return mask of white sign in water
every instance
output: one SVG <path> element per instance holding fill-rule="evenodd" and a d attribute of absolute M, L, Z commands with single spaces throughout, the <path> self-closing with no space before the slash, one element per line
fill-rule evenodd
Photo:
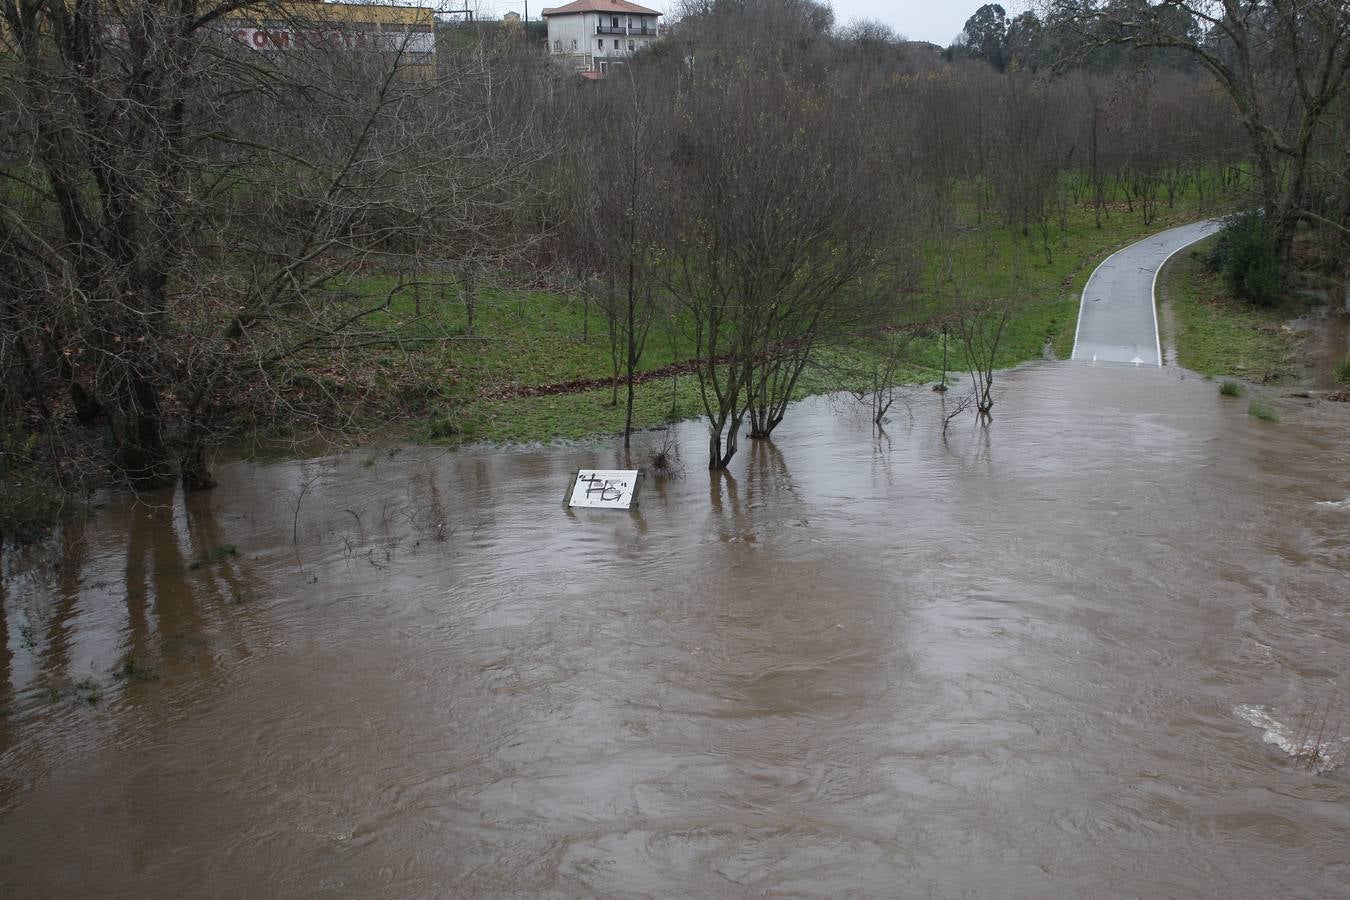
<path fill-rule="evenodd" d="M 628 509 L 636 504 L 636 496 L 641 470 L 580 470 L 570 492 L 569 507 Z"/>

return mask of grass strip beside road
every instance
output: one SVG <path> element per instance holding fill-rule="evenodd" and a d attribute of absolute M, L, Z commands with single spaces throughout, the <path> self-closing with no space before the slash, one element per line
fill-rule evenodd
<path fill-rule="evenodd" d="M 1159 303 L 1170 304 L 1170 314 L 1162 318 L 1171 324 L 1164 339 L 1176 348 L 1178 365 L 1210 377 L 1230 376 L 1261 384 L 1293 382 L 1305 377 L 1303 334 L 1287 326 L 1288 321 L 1307 312 L 1308 303 L 1289 298 L 1274 306 L 1262 307 L 1228 296 L 1220 275 L 1208 271 L 1203 260 L 1216 239 L 1210 238 L 1171 258 L 1159 278 Z"/>

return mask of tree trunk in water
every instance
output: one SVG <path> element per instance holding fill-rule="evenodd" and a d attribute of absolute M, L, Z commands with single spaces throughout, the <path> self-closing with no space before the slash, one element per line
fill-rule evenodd
<path fill-rule="evenodd" d="M 756 440 L 770 439 L 772 432 L 782 420 L 785 407 L 765 401 L 763 405 L 753 405 L 750 410 L 751 424 L 750 438 Z"/>
<path fill-rule="evenodd" d="M 216 487 L 217 483 L 212 477 L 206 462 L 205 452 L 201 443 L 195 441 L 190 448 L 180 457 L 180 473 L 184 490 L 189 491 L 205 490 Z"/>
<path fill-rule="evenodd" d="M 157 486 L 169 479 L 172 474 L 162 436 L 162 424 L 157 393 L 148 381 L 138 377 L 133 380 L 114 429 L 114 435 L 117 441 L 117 463 L 131 483 L 141 486 Z"/>
<path fill-rule="evenodd" d="M 715 470 L 726 469 L 737 451 L 737 439 L 742 417 L 737 416 L 720 423 L 710 424 L 709 453 L 709 470 Z M 725 434 L 725 443 L 723 439 Z"/>

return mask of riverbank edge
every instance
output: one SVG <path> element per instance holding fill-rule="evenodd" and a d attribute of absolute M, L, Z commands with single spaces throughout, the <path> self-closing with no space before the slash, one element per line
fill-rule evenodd
<path fill-rule="evenodd" d="M 609 405 L 609 387 L 548 394 L 546 384 L 521 397 L 501 399 L 483 398 L 449 412 L 466 420 L 455 421 L 446 416 L 409 416 L 369 425 L 335 441 L 326 436 L 250 432 L 239 436 L 224 457 L 237 459 L 268 458 L 309 453 L 377 452 L 397 445 L 506 448 L 554 443 L 593 442 L 622 437 L 623 405 Z M 1009 326 L 1035 335 L 1035 341 L 1026 341 L 1021 351 L 1000 360 L 1000 371 L 1040 359 L 1069 358 L 1078 320 L 1080 295 L 1095 266 L 1118 250 L 1148 236 L 1194 219 L 1194 212 L 1177 209 L 1133 230 L 1128 236 L 1077 259 L 1053 297 L 1022 303 Z M 77 492 L 42 477 L 41 470 L 19 467 L 3 474 L 6 488 L 21 486 L 22 492 L 6 490 L 7 516 L 0 516 L 0 541 L 32 542 L 58 522 L 98 508 L 97 492 L 114 487 L 106 484 L 84 485 Z M 668 382 L 654 378 L 637 385 L 633 432 L 651 432 L 671 424 L 704 418 L 695 378 L 686 375 Z M 823 368 L 803 376 L 794 400 L 842 391 L 836 376 Z M 912 365 L 897 380 L 896 387 L 911 388 L 938 381 L 944 375 L 939 369 Z M 856 351 L 834 346 L 823 349 L 836 372 L 841 362 L 857 362 Z M 960 385 L 964 375 L 954 346 L 947 381 Z"/>
<path fill-rule="evenodd" d="M 1158 274 L 1156 300 L 1167 361 L 1209 378 L 1237 379 L 1249 385 L 1310 391 L 1323 387 L 1334 393 L 1335 386 L 1319 385 L 1315 355 L 1324 327 L 1335 323 L 1336 310 L 1320 311 L 1318 302 L 1295 288 L 1278 304 L 1265 308 L 1232 297 L 1225 289 L 1221 276 L 1208 270 L 1204 258 L 1217 239 L 1213 236 L 1189 245 L 1166 261 Z"/>
<path fill-rule="evenodd" d="M 623 406 L 609 406 L 609 388 L 554 392 L 545 387 L 523 397 L 486 399 L 456 410 L 458 421 L 434 418 L 428 422 L 405 422 L 393 440 L 407 443 L 450 447 L 481 446 L 517 446 L 598 440 L 622 436 Z M 1076 260 L 1071 276 L 1060 283 L 1053 297 L 1023 304 L 1009 328 L 1029 330 L 1037 336 L 1023 351 L 1000 359 L 1000 371 L 1041 359 L 1069 359 L 1078 322 L 1081 293 L 1095 268 L 1113 253 L 1154 234 L 1197 220 L 1194 213 L 1160 217 L 1151 225 L 1136 229 L 1128 236 Z M 637 385 L 634 413 L 634 432 L 704 417 L 694 377 L 688 376 L 671 381 L 647 380 Z M 805 373 L 795 399 L 839 392 L 843 387 L 822 370 Z M 941 369 L 914 365 L 896 381 L 896 386 L 911 388 L 941 380 Z M 823 354 L 830 357 L 830 369 L 837 370 L 842 362 L 859 363 L 858 352 L 837 346 L 826 347 Z M 965 372 L 957 363 L 959 350 L 954 346 L 947 380 L 959 384 Z"/>

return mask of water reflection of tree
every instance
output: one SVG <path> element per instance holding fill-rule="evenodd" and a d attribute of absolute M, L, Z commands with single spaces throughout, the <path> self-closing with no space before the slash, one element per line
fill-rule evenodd
<path fill-rule="evenodd" d="M 14 697 L 13 680 L 13 652 L 11 648 L 12 637 L 10 633 L 8 610 L 9 599 L 6 579 L 0 574 L 0 753 L 4 752 L 10 744 L 9 730 L 6 726 L 6 721 L 11 714 Z"/>
<path fill-rule="evenodd" d="M 88 563 L 87 523 L 73 519 L 62 526 L 59 544 L 60 554 L 54 568 L 56 576 L 52 591 L 56 599 L 53 608 L 47 612 L 41 651 L 41 669 L 48 684 L 53 685 L 66 679 L 71 673 L 70 647 L 73 621 L 82 592 L 82 575 Z"/>
<path fill-rule="evenodd" d="M 188 563 L 173 523 L 173 507 L 138 504 L 130 512 L 126 559 L 125 601 L 127 609 L 127 628 L 124 647 L 126 653 L 140 660 L 148 658 L 156 645 L 169 638 L 200 637 L 203 626 L 188 571 Z"/>
<path fill-rule="evenodd" d="M 720 521 L 722 525 L 720 536 L 723 541 L 731 540 L 738 532 L 742 517 L 738 481 L 726 468 L 710 470 L 709 485 L 709 505 L 712 516 Z M 727 516 L 729 512 L 731 521 L 728 528 Z"/>
<path fill-rule="evenodd" d="M 753 442 L 752 456 L 746 472 L 747 492 L 752 507 L 759 499 L 773 497 L 780 489 L 795 501 L 801 501 L 785 458 L 779 447 L 770 439 L 758 439 Z"/>
<path fill-rule="evenodd" d="M 425 538 L 443 541 L 449 540 L 451 527 L 448 508 L 442 493 L 439 481 L 440 469 L 433 460 L 424 460 L 410 473 L 408 487 L 410 503 L 408 522 L 419 536 L 415 540 L 420 541 Z"/>
<path fill-rule="evenodd" d="M 474 489 L 474 494 L 465 497 L 466 506 L 475 510 L 474 534 L 481 541 L 490 541 L 498 525 L 497 518 L 498 501 L 496 480 L 494 470 L 489 459 L 481 455 L 475 457 L 471 462 L 470 478 L 459 479 L 467 486 L 471 484 Z"/>
<path fill-rule="evenodd" d="M 187 528 L 196 561 L 200 563 L 216 558 L 210 565 L 200 565 L 189 576 L 194 582 L 203 586 L 205 599 L 215 604 L 243 606 L 259 598 L 264 593 L 244 561 L 233 552 L 219 553 L 225 549 L 233 550 L 215 512 L 214 504 L 220 499 L 209 494 L 194 492 L 184 495 L 184 506 Z M 241 652 L 245 649 L 242 638 L 238 633 L 239 615 L 231 614 L 221 617 L 221 622 L 230 633 L 232 641 Z M 200 643 L 205 641 L 204 625 L 198 617 L 199 630 L 181 635 L 184 641 Z M 204 667 L 209 668 L 209 654 L 200 654 L 206 657 Z M 161 624 L 161 633 L 173 639 L 173 634 L 164 632 Z M 199 605 L 194 601 L 191 608 L 196 612 Z"/>
<path fill-rule="evenodd" d="M 711 515 L 719 521 L 719 534 L 722 541 L 741 540 L 801 510 L 804 501 L 792 476 L 786 458 L 779 447 L 771 439 L 758 439 L 752 442 L 752 451 L 746 465 L 743 489 L 741 482 L 727 470 L 711 470 L 709 483 Z"/>
<path fill-rule="evenodd" d="M 945 422 L 950 422 L 953 416 L 947 415 L 941 435 L 941 444 L 947 454 L 958 461 L 964 474 L 994 474 L 993 460 L 992 426 L 989 422 L 977 420 L 970 425 L 968 432 L 972 437 L 972 443 L 968 446 L 974 450 L 967 456 L 963 451 L 967 448 L 954 446 L 950 439 Z M 944 397 L 942 411 L 947 414 L 946 402 Z M 966 408 L 962 407 L 957 412 L 964 412 Z"/>
<path fill-rule="evenodd" d="M 52 565 L 32 561 L 32 638 L 17 642 L 34 652 L 37 682 L 59 693 L 78 680 L 108 678 L 130 657 L 143 672 L 176 658 L 183 648 L 205 646 L 209 629 L 218 621 L 232 632 L 236 614 L 213 615 L 212 606 L 235 606 L 257 595 L 241 559 L 235 556 L 214 513 L 209 494 L 189 494 L 181 507 L 164 497 L 132 501 L 104 513 L 98 520 L 70 520 L 50 548 Z M 0 641 L 0 708 L 9 705 L 18 687 L 12 640 Z M 5 583 L 0 581 L 0 633 L 8 637 L 15 611 L 9 607 Z M 211 654 L 191 653 L 192 666 L 205 674 L 212 666 Z M 94 647 L 93 671 L 83 670 L 76 647 Z M 120 579 L 99 575 L 110 566 L 120 567 Z M 50 576 L 40 577 L 41 569 L 49 569 Z"/>

